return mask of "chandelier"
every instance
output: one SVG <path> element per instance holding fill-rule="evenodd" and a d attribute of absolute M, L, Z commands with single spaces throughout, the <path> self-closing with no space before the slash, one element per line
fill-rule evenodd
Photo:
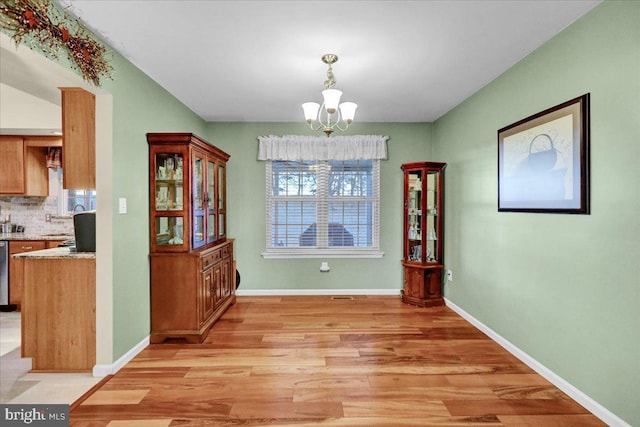
<path fill-rule="evenodd" d="M 323 104 L 321 105 L 315 102 L 307 102 L 302 105 L 307 123 L 308 123 L 313 131 L 322 130 L 328 137 L 336 129 L 345 132 L 353 121 L 357 107 L 357 104 L 353 102 L 346 102 L 340 103 L 342 92 L 334 88 L 336 82 L 331 65 L 338 61 L 338 56 L 334 54 L 324 54 L 321 59 L 324 63 L 328 65 L 327 78 L 324 83 L 325 90 L 322 91 L 323 99 Z"/>

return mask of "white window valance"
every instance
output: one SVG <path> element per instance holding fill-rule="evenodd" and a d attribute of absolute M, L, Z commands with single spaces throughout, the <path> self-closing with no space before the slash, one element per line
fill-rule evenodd
<path fill-rule="evenodd" d="M 258 160 L 286 160 L 290 161 L 311 160 L 346 160 L 369 159 L 387 159 L 387 144 L 388 136 L 374 135 L 344 135 L 328 137 L 321 136 L 286 135 L 278 136 L 258 136 L 259 145 Z"/>

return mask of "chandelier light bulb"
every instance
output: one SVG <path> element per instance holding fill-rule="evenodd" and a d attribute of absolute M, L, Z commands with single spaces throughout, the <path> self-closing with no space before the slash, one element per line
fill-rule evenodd
<path fill-rule="evenodd" d="M 302 106 L 304 113 L 306 121 L 310 124 L 317 119 L 317 115 L 321 105 L 315 102 L 307 102 L 302 104 Z"/>
<path fill-rule="evenodd" d="M 326 111 L 330 114 L 334 114 L 337 110 L 340 103 L 340 100 L 342 93 L 340 90 L 334 89 L 327 89 L 321 92 L 324 100 L 324 104 Z"/>
<path fill-rule="evenodd" d="M 344 102 L 339 106 L 342 119 L 348 124 L 352 123 L 355 117 L 355 113 L 357 108 L 357 104 L 353 102 Z"/>

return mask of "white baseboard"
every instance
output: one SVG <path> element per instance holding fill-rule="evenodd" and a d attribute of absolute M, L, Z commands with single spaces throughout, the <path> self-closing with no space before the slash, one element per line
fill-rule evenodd
<path fill-rule="evenodd" d="M 530 356 L 500 335 L 478 320 L 451 301 L 445 298 L 446 306 L 450 308 L 483 332 L 500 345 L 531 368 L 565 393 L 608 425 L 612 427 L 631 427 L 630 425 L 574 386 Z"/>
<path fill-rule="evenodd" d="M 147 336 L 122 356 L 118 360 L 112 364 L 105 364 L 95 365 L 93 369 L 93 377 L 102 377 L 114 374 L 118 371 L 149 345 L 150 341 L 149 336 Z"/>
<path fill-rule="evenodd" d="M 388 295 L 393 296 L 400 295 L 400 289 L 281 289 L 263 290 L 244 289 L 235 291 L 237 296 L 301 296 L 346 295 L 377 295 L 375 296 Z"/>

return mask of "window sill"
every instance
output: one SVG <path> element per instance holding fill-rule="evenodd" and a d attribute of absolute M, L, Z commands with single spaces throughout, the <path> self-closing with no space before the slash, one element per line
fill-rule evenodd
<path fill-rule="evenodd" d="M 264 259 L 281 259 L 326 258 L 382 258 L 385 253 L 378 250 L 355 250 L 351 249 L 347 250 L 326 250 L 318 249 L 300 250 L 285 249 L 281 250 L 269 250 L 261 254 Z"/>

